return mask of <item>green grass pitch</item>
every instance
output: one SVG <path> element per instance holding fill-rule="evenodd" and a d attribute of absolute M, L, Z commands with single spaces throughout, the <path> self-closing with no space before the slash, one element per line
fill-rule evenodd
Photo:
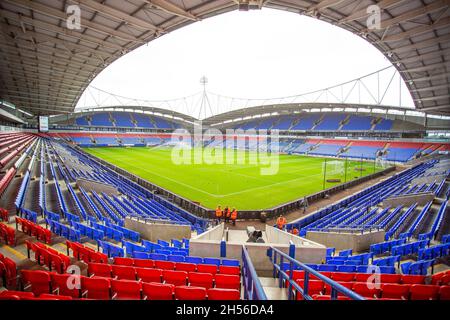
<path fill-rule="evenodd" d="M 324 158 L 280 154 L 279 160 L 279 169 L 276 175 L 261 175 L 260 168 L 268 165 L 243 164 L 176 164 L 171 161 L 172 148 L 128 147 L 97 147 L 83 149 L 87 152 L 192 201 L 195 201 L 208 208 L 214 208 L 218 205 L 235 207 L 239 210 L 252 210 L 267 209 L 302 197 L 322 190 L 324 178 L 323 164 Z M 363 171 L 356 169 L 361 167 L 360 161 L 349 161 L 347 165 L 347 181 L 358 178 L 362 175 L 368 175 L 383 168 L 375 167 L 374 162 L 362 162 Z M 341 161 L 345 164 L 345 160 L 327 159 L 327 179 L 339 179 L 344 182 L 344 170 L 338 173 L 331 168 L 330 161 Z M 253 151 L 236 151 L 244 154 L 247 160 Z M 340 183 L 325 183 L 326 189 Z"/>

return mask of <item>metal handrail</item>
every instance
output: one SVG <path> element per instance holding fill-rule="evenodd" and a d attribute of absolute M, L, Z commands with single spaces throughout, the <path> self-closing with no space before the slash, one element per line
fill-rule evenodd
<path fill-rule="evenodd" d="M 365 300 L 365 298 L 336 282 L 309 267 L 276 248 L 272 247 L 269 250 L 273 253 L 269 256 L 271 261 L 274 266 L 274 279 L 278 270 L 280 289 L 283 285 L 283 280 L 287 280 L 289 282 L 288 289 L 288 296 L 290 301 L 293 297 L 293 289 L 300 293 L 305 300 L 312 300 L 312 297 L 308 293 L 310 275 L 313 275 L 327 284 L 331 287 L 331 299 L 336 300 L 339 292 L 354 300 Z M 301 288 L 293 279 L 293 275 L 294 265 L 304 271 L 304 288 Z M 288 274 L 282 270 L 281 266 L 283 263 L 285 259 L 290 263 L 289 274 Z M 280 261 L 277 265 L 277 257 L 280 256 Z"/>
<path fill-rule="evenodd" d="M 268 300 L 264 290 L 251 260 L 247 249 L 244 244 L 242 247 L 242 260 L 243 262 L 242 273 L 244 289 L 244 299 L 249 300 Z"/>

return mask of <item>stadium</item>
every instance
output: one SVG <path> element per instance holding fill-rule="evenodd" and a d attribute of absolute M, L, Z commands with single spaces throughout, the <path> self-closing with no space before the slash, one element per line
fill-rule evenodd
<path fill-rule="evenodd" d="M 450 138 L 449 1 L 351 1 L 155 0 L 88 0 L 70 1 L 48 0 L 1 0 L 0 9 L 2 24 L 0 75 L 0 300 L 130 300 L 213 301 L 342 300 L 411 300 L 450 300 Z M 191 96 L 156 102 L 97 88 L 91 83 L 109 66 L 143 46 L 198 22 L 236 11 L 275 9 L 303 15 L 347 31 L 376 48 L 391 65 L 356 78 L 291 96 L 266 99 L 248 99 L 222 96 L 207 90 L 208 79 L 204 76 L 199 80 L 203 90 Z M 379 9 L 378 24 L 374 29 L 369 24 L 372 5 Z M 92 97 L 96 104 L 78 107 L 85 97 Z M 403 95 L 410 95 L 413 107 L 402 106 Z M 387 98 L 391 92 L 401 101 L 397 105 Z M 193 108 L 176 109 L 179 103 Z"/>

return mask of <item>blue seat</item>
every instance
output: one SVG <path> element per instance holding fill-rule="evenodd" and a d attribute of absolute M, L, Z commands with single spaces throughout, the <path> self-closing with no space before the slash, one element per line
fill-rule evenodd
<path fill-rule="evenodd" d="M 333 256 L 335 253 L 335 248 L 327 248 L 326 251 L 326 256 L 329 257 Z"/>
<path fill-rule="evenodd" d="M 168 257 L 168 261 L 179 262 L 183 262 L 185 261 L 185 257 L 181 255 L 169 255 Z"/>
<path fill-rule="evenodd" d="M 358 260 L 347 260 L 346 262 L 345 260 L 345 265 L 359 266 L 359 265 L 363 264 L 362 261 Z"/>
<path fill-rule="evenodd" d="M 92 239 L 95 240 L 102 240 L 104 237 L 104 232 L 100 230 L 92 229 Z"/>
<path fill-rule="evenodd" d="M 346 262 L 338 260 L 337 260 L 330 260 L 326 262 L 328 265 L 341 265 Z"/>
<path fill-rule="evenodd" d="M 149 259 L 149 253 L 145 252 L 133 251 L 132 256 L 133 258 L 138 259 Z"/>
<path fill-rule="evenodd" d="M 344 250 L 340 252 L 339 251 L 339 256 L 342 257 L 347 257 L 351 255 L 352 255 L 352 249 L 347 249 L 349 250 Z"/>
<path fill-rule="evenodd" d="M 173 253 L 169 250 L 156 250 L 153 252 L 160 254 L 166 255 L 170 255 Z"/>
<path fill-rule="evenodd" d="M 319 265 L 315 264 L 304 264 L 307 266 L 311 268 L 312 269 L 317 271 L 319 267 Z"/>
<path fill-rule="evenodd" d="M 142 240 L 141 242 L 144 246 L 148 252 L 152 252 L 154 247 L 155 243 L 152 242 L 147 240 Z"/>
<path fill-rule="evenodd" d="M 365 265 L 363 266 L 357 266 L 357 268 L 356 272 L 361 273 L 367 273 L 368 268 L 369 267 Z"/>
<path fill-rule="evenodd" d="M 163 254 L 155 253 L 150 253 L 149 255 L 149 259 L 156 260 L 162 260 L 166 261 L 167 259 L 167 255 Z"/>
<path fill-rule="evenodd" d="M 406 263 L 402 263 L 401 266 L 401 270 L 403 274 L 409 274 L 409 269 L 412 264 L 412 262 L 404 262 Z"/>
<path fill-rule="evenodd" d="M 81 236 L 80 231 L 76 230 L 75 230 L 71 228 L 69 232 L 69 240 L 71 241 L 80 242 L 81 240 Z"/>
<path fill-rule="evenodd" d="M 217 265 L 218 267 L 221 263 L 221 262 L 219 258 L 214 258 L 206 257 L 204 258 L 203 259 L 203 264 Z"/>
<path fill-rule="evenodd" d="M 164 247 L 170 247 L 170 243 L 166 241 L 162 240 L 157 240 L 157 244 L 158 244 Z"/>
<path fill-rule="evenodd" d="M 176 239 L 173 239 L 171 240 L 173 247 L 179 248 L 183 248 L 183 242 Z"/>
<path fill-rule="evenodd" d="M 342 266 L 337 266 L 337 267 L 336 271 L 339 272 L 356 272 L 357 268 L 356 266 L 344 265 L 340 265 Z"/>
<path fill-rule="evenodd" d="M 235 259 L 222 259 L 222 265 L 227 266 L 240 266 L 240 264 L 239 260 Z"/>
<path fill-rule="evenodd" d="M 186 256 L 185 258 L 185 262 L 188 263 L 201 264 L 203 262 L 203 258 L 194 256 Z"/>
<path fill-rule="evenodd" d="M 381 266 L 379 267 L 380 269 L 380 273 L 385 274 L 394 274 L 396 273 L 395 268 L 396 267 L 390 266 Z"/>
<path fill-rule="evenodd" d="M 326 272 L 333 272 L 337 270 L 337 266 L 336 265 L 332 265 L 323 264 L 319 265 L 317 270 L 319 271 Z"/>

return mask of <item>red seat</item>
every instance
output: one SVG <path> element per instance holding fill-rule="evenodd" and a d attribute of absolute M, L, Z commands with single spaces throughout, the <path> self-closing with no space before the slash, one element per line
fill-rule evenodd
<path fill-rule="evenodd" d="M 368 279 L 372 277 L 373 279 L 374 275 L 375 274 L 363 273 L 356 273 L 355 276 L 355 282 L 367 282 Z"/>
<path fill-rule="evenodd" d="M 240 300 L 240 294 L 239 290 L 233 289 L 213 288 L 211 288 L 207 290 L 208 300 Z"/>
<path fill-rule="evenodd" d="M 79 260 L 81 260 L 87 263 L 89 262 L 100 263 L 97 261 L 91 261 L 92 255 L 92 254 L 96 252 L 93 249 L 82 246 L 80 247 L 79 248 Z"/>
<path fill-rule="evenodd" d="M 164 283 L 172 284 L 176 286 L 186 285 L 187 276 L 187 272 L 183 271 L 165 270 L 163 270 L 163 277 Z"/>
<path fill-rule="evenodd" d="M 440 279 L 439 284 L 439 285 L 444 286 L 450 286 L 450 274 L 446 274 Z"/>
<path fill-rule="evenodd" d="M 93 278 L 83 277 L 81 280 L 82 293 L 82 297 L 90 299 L 109 300 L 111 296 L 110 291 L 110 280 L 105 278 Z"/>
<path fill-rule="evenodd" d="M 145 300 L 172 300 L 173 298 L 174 285 L 169 284 L 153 283 L 143 283 L 142 285 L 143 295 Z"/>
<path fill-rule="evenodd" d="M 410 285 L 406 285 L 390 283 L 383 283 L 381 286 L 382 293 L 381 296 L 383 298 L 399 299 L 408 300 L 409 296 L 410 289 Z"/>
<path fill-rule="evenodd" d="M 51 280 L 49 272 L 45 271 L 35 270 L 37 271 L 26 270 L 22 270 L 21 273 L 22 279 L 22 283 L 24 291 L 29 289 L 35 296 L 39 296 L 40 294 L 47 293 L 51 293 Z"/>
<path fill-rule="evenodd" d="M 401 279 L 402 275 L 398 274 L 381 274 L 380 277 L 380 282 L 383 283 L 389 283 L 400 284 Z"/>
<path fill-rule="evenodd" d="M 197 268 L 197 265 L 193 263 L 191 263 L 177 262 L 175 266 L 175 270 L 182 271 L 191 272 L 195 272 Z"/>
<path fill-rule="evenodd" d="M 74 299 L 70 296 L 57 295 L 51 294 L 42 294 L 37 298 L 40 300 L 71 300 Z"/>
<path fill-rule="evenodd" d="M 214 279 L 212 274 L 208 273 L 191 272 L 188 276 L 188 281 L 191 286 L 203 287 L 207 289 L 213 287 L 213 281 Z"/>
<path fill-rule="evenodd" d="M 315 294 L 320 294 L 323 292 L 324 286 L 324 282 L 321 280 L 309 280 L 308 283 L 308 295 L 312 297 Z M 303 279 L 299 279 L 295 282 L 302 288 L 304 288 L 304 281 Z M 303 300 L 302 294 L 298 293 L 297 294 L 297 300 Z"/>
<path fill-rule="evenodd" d="M 154 260 L 144 259 L 134 259 L 134 265 L 135 267 L 148 268 L 154 268 L 155 266 Z"/>
<path fill-rule="evenodd" d="M 179 286 L 175 287 L 175 298 L 178 300 L 206 300 L 206 290 L 204 287 L 186 286 Z"/>
<path fill-rule="evenodd" d="M 219 273 L 222 274 L 239 275 L 240 275 L 240 267 L 236 266 L 226 266 L 220 265 L 219 268 Z"/>
<path fill-rule="evenodd" d="M 108 256 L 105 254 L 100 252 L 96 252 L 88 250 L 89 251 L 85 251 L 88 253 L 88 258 L 90 262 L 99 263 L 108 263 Z"/>
<path fill-rule="evenodd" d="M 402 275 L 401 278 L 401 284 L 425 284 L 425 279 L 426 277 L 422 275 Z"/>
<path fill-rule="evenodd" d="M 316 294 L 312 296 L 313 300 L 331 300 L 331 295 L 322 295 Z M 339 296 L 338 295 L 337 300 L 352 300 L 348 297 L 344 296 Z"/>
<path fill-rule="evenodd" d="M 88 263 L 88 275 L 90 276 L 94 276 L 110 278 L 112 277 L 112 266 L 108 264 L 94 263 Z"/>
<path fill-rule="evenodd" d="M 450 286 L 441 286 L 439 292 L 439 299 L 442 300 L 450 300 Z"/>
<path fill-rule="evenodd" d="M 17 291 L 5 290 L 0 292 L 0 300 L 10 300 L 9 298 L 13 297 L 11 300 L 18 300 L 26 298 L 32 298 L 36 296 L 31 292 Z"/>
<path fill-rule="evenodd" d="M 79 254 L 79 248 L 83 246 L 80 243 L 74 242 L 67 240 L 66 239 L 67 255 L 70 255 L 70 250 L 72 250 L 72 256 L 78 260 L 80 259 Z"/>
<path fill-rule="evenodd" d="M 37 228 L 37 236 L 38 240 L 41 240 L 48 244 L 51 244 L 51 236 L 52 234 L 50 230 L 43 228 L 39 226 Z"/>
<path fill-rule="evenodd" d="M 112 264 L 112 269 L 113 277 L 114 277 L 120 280 L 122 279 L 125 280 L 131 280 L 135 281 L 136 279 L 136 273 L 135 268 L 131 266 L 113 265 Z"/>
<path fill-rule="evenodd" d="M 28 240 L 25 240 L 25 242 L 27 250 L 27 255 L 30 260 L 31 256 L 30 251 L 34 252 L 34 258 L 37 262 L 39 259 L 38 254 L 38 250 L 36 245 L 32 242 Z"/>
<path fill-rule="evenodd" d="M 161 283 L 162 281 L 162 270 L 160 269 L 140 268 L 135 267 L 137 268 L 135 268 L 138 280 L 142 281 L 143 282 L 157 282 Z"/>
<path fill-rule="evenodd" d="M 197 266 L 197 272 L 206 273 L 210 273 L 214 275 L 217 273 L 217 265 L 199 264 Z"/>
<path fill-rule="evenodd" d="M 71 263 L 70 258 L 62 254 L 57 254 L 49 253 L 49 269 L 50 271 L 54 269 L 57 272 L 61 274 L 65 272 L 67 268 Z"/>
<path fill-rule="evenodd" d="M 353 286 L 354 282 L 345 282 L 339 281 L 338 283 L 343 286 L 351 290 Z M 327 284 L 325 284 L 324 287 L 324 294 L 330 294 L 331 296 L 331 286 Z M 338 292 L 338 296 L 344 296 L 344 294 L 340 292 Z"/>
<path fill-rule="evenodd" d="M 216 288 L 220 288 L 235 289 L 240 290 L 241 285 L 240 284 L 240 276 L 234 275 L 215 274 L 215 286 Z"/>
<path fill-rule="evenodd" d="M 344 282 L 350 282 L 354 281 L 355 277 L 355 275 L 354 273 L 338 272 L 334 272 L 336 273 L 332 273 L 331 276 L 332 280 L 333 280 L 337 282 L 341 281 Z"/>
<path fill-rule="evenodd" d="M 10 287 L 15 288 L 17 285 L 17 277 L 18 279 L 17 272 L 17 267 L 15 262 L 11 259 L 7 257 L 3 257 L 5 258 L 2 258 L 2 263 L 4 264 L 6 271 L 4 278 L 6 278 L 6 282 L 5 287 Z"/>
<path fill-rule="evenodd" d="M 440 287 L 438 286 L 432 285 L 412 284 L 410 290 L 410 299 L 413 300 L 437 300 L 439 296 L 439 291 Z"/>
<path fill-rule="evenodd" d="M 81 278 L 84 277 L 80 275 L 78 279 L 76 275 L 65 274 L 61 274 L 53 273 L 51 275 L 51 282 L 53 293 L 57 293 L 58 295 L 69 296 L 73 298 L 79 298 L 81 293 L 80 288 L 81 290 Z"/>
<path fill-rule="evenodd" d="M 371 283 L 371 287 L 370 289 L 367 282 L 354 282 L 352 288 L 353 291 L 364 297 L 369 298 L 380 297 L 381 288 L 373 288 L 375 284 Z"/>
<path fill-rule="evenodd" d="M 170 261 L 156 260 L 155 261 L 155 268 L 157 268 L 167 270 L 174 270 L 175 268 L 175 262 Z"/>
<path fill-rule="evenodd" d="M 113 295 L 113 299 L 124 300 L 141 300 L 141 294 L 142 286 L 141 282 L 137 281 L 125 280 L 111 280 L 111 290 Z"/>
<path fill-rule="evenodd" d="M 133 266 L 134 264 L 134 259 L 130 258 L 119 257 L 115 257 L 114 260 L 114 264 L 116 265 L 129 266 Z"/>
<path fill-rule="evenodd" d="M 38 264 L 43 265 L 47 265 L 48 267 L 50 260 L 50 252 L 46 249 L 39 246 L 38 247 L 38 243 L 35 243 L 37 252 Z"/>

